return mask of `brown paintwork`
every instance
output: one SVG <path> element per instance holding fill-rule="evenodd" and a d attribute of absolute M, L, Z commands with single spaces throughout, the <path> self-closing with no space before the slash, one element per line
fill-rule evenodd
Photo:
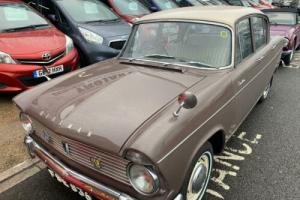
<path fill-rule="evenodd" d="M 266 86 L 270 82 L 274 72 L 279 63 L 282 49 L 286 40 L 278 37 L 270 39 L 267 44 L 248 57 L 240 64 L 221 70 L 204 70 L 188 68 L 183 72 L 172 70 L 146 67 L 142 64 L 128 64 L 117 58 L 88 67 L 51 81 L 17 96 L 14 100 L 20 109 L 48 128 L 57 133 L 121 156 L 129 149 L 134 149 L 144 153 L 153 161 L 159 170 L 163 187 L 155 196 L 147 197 L 137 194 L 134 190 L 111 181 L 102 179 L 107 184 L 119 189 L 139 199 L 151 199 L 156 200 L 173 199 L 180 189 L 187 170 L 198 149 L 216 133 L 220 133 L 224 138 L 224 143 L 234 133 L 257 102 Z M 231 23 L 226 23 L 217 17 L 213 21 L 215 13 L 219 13 L 218 7 L 198 7 L 190 8 L 192 15 L 183 17 L 179 9 L 177 18 L 176 15 L 177 11 L 167 11 L 145 17 L 138 22 L 163 20 L 172 20 L 168 17 L 171 12 L 175 19 L 202 21 L 208 18 L 212 21 L 230 26 L 235 33 L 235 23 L 248 15 L 263 15 L 260 11 L 249 8 L 233 8 L 235 14 L 230 14 Z M 187 90 L 195 94 L 198 100 L 197 106 L 190 110 L 182 110 L 178 118 L 173 117 L 173 113 L 178 107 L 177 96 Z M 85 168 L 66 160 L 65 162 L 87 175 L 101 179 Z M 194 15 L 195 10 L 207 10 L 212 14 L 208 17 L 206 16 Z M 239 84 L 241 80 L 245 80 L 242 85 Z M 185 13 L 190 9 L 184 8 Z M 62 160 L 67 159 L 60 155 Z M 263 56 L 262 60 L 258 61 Z"/>

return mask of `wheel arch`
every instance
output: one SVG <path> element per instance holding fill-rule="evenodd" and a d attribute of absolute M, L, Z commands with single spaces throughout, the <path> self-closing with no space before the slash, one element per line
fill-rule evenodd
<path fill-rule="evenodd" d="M 225 146 L 225 134 L 223 130 L 219 130 L 211 136 L 208 141 L 209 142 L 210 142 L 213 148 L 214 154 L 218 154 L 222 152 Z"/>

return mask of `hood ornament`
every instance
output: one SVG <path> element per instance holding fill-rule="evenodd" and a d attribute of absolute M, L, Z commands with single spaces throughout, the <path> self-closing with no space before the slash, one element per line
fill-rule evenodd
<path fill-rule="evenodd" d="M 45 61 L 49 61 L 52 57 L 50 53 L 45 53 L 42 55 L 42 59 Z"/>
<path fill-rule="evenodd" d="M 178 97 L 179 108 L 173 113 L 174 118 L 175 117 L 179 117 L 179 114 L 182 108 L 189 109 L 190 109 L 194 108 L 197 104 L 197 97 L 193 94 L 191 92 L 185 91 L 187 92 L 181 93 Z"/>

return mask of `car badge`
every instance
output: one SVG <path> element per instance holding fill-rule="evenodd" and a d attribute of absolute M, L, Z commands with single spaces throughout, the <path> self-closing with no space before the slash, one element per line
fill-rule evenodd
<path fill-rule="evenodd" d="M 90 161 L 93 166 L 97 169 L 101 169 L 102 167 L 102 163 L 101 159 L 92 157 L 91 159 L 90 157 Z"/>
<path fill-rule="evenodd" d="M 64 142 L 62 142 L 63 149 L 66 154 L 69 155 L 70 153 L 70 147 L 68 143 Z"/>
<path fill-rule="evenodd" d="M 44 131 L 43 130 L 42 137 L 47 143 L 52 144 L 53 142 L 53 140 L 51 136 L 48 132 Z"/>
<path fill-rule="evenodd" d="M 45 53 L 42 55 L 42 59 L 46 61 L 48 61 L 52 58 L 50 53 Z"/>

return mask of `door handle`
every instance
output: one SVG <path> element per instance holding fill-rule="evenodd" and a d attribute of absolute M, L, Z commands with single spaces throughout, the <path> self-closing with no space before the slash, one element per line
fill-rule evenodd
<path fill-rule="evenodd" d="M 238 81 L 238 85 L 240 86 L 244 84 L 246 80 L 245 79 L 241 79 L 243 80 Z"/>
<path fill-rule="evenodd" d="M 272 49 L 275 49 L 277 46 L 277 44 L 276 44 L 272 46 Z"/>
<path fill-rule="evenodd" d="M 259 62 L 262 61 L 264 58 L 264 56 L 262 56 L 255 61 Z"/>

